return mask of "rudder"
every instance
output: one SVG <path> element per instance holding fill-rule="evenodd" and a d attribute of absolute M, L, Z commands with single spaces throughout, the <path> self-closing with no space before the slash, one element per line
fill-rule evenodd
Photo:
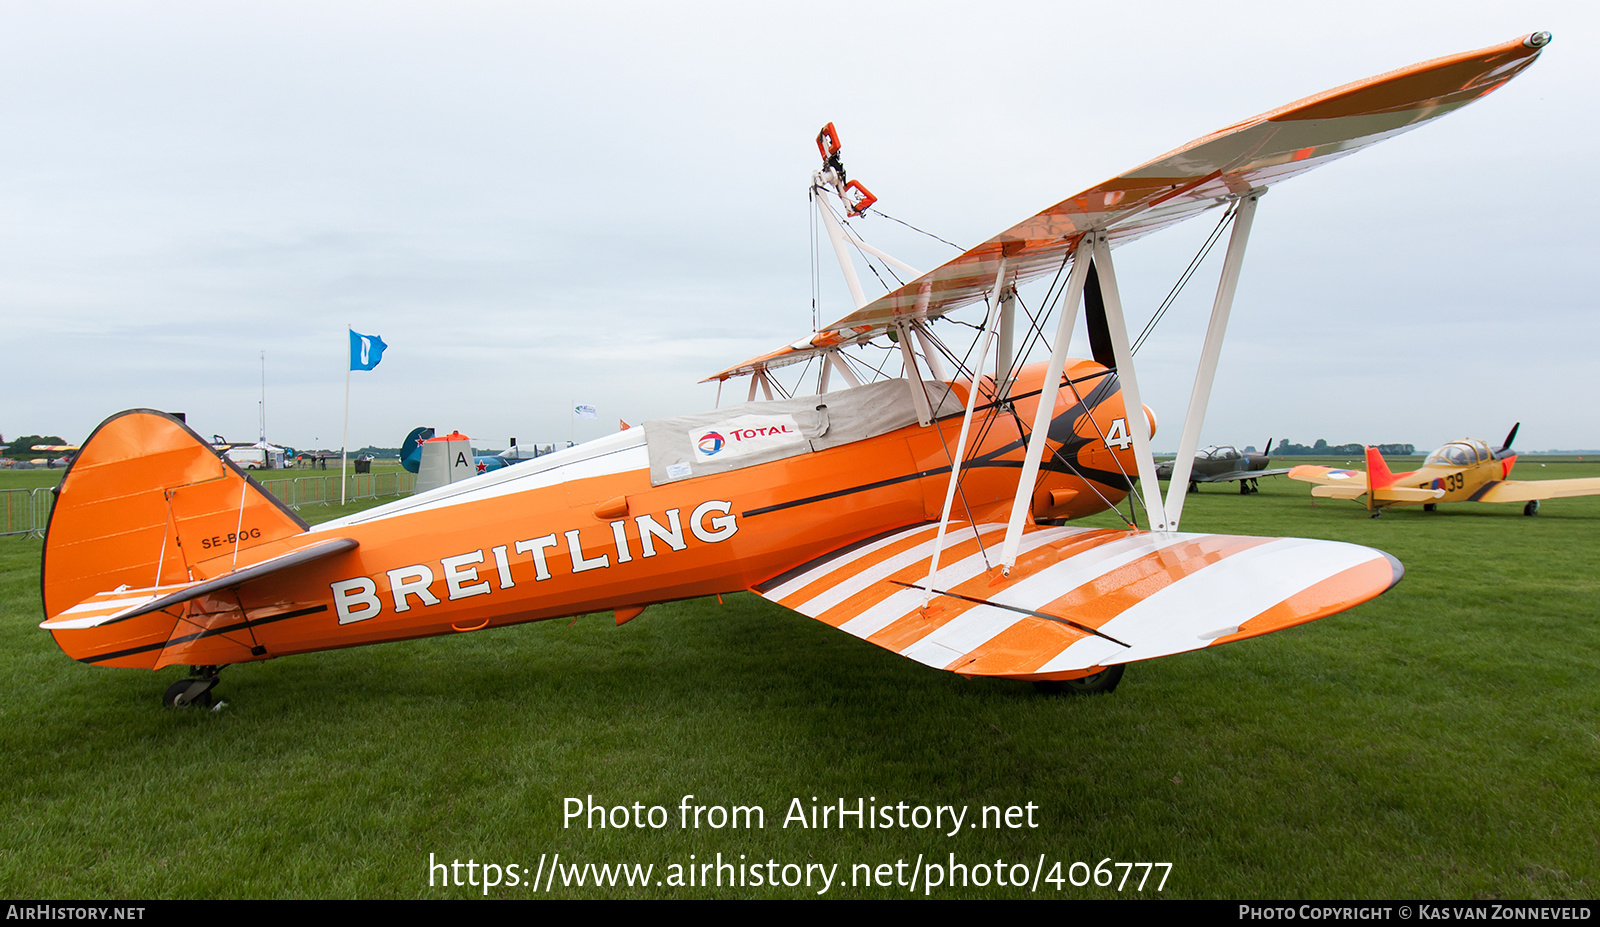
<path fill-rule="evenodd" d="M 309 528 L 306 523 L 174 416 L 156 410 L 138 409 L 115 414 L 97 426 L 63 476 L 47 528 L 41 564 L 41 590 L 46 617 L 52 617 L 94 595 L 126 585 L 137 587 L 176 585 L 227 572 L 235 552 L 299 534 Z"/>

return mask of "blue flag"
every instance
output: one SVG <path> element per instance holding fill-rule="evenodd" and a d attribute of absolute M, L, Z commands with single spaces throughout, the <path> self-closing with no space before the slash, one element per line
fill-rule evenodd
<path fill-rule="evenodd" d="M 372 370 L 379 364 L 387 346 L 378 335 L 363 335 L 352 330 L 348 331 L 350 336 L 350 371 Z"/>

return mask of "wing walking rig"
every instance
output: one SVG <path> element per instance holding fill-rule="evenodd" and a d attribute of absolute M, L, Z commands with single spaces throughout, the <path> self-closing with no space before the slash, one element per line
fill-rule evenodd
<path fill-rule="evenodd" d="M 1401 566 L 1381 551 L 1336 542 L 1190 534 L 1177 528 L 1256 205 L 1268 186 L 1433 120 L 1495 90 L 1534 62 L 1550 35 L 1542 32 L 1486 49 L 1439 59 L 1340 87 L 1225 128 L 1055 204 L 924 274 L 866 244 L 847 223 L 873 207 L 873 194 L 845 176 L 838 133 L 830 123 L 819 135 L 815 198 L 840 202 L 844 217 L 819 209 L 856 308 L 805 338 L 708 378 L 751 377 L 746 403 L 660 421 L 310 528 L 175 418 L 142 409 L 103 422 L 64 476 L 46 537 L 41 578 L 47 628 L 69 656 L 98 666 L 199 666 L 199 678 L 168 690 L 169 704 L 207 698 L 218 666 L 316 650 L 447 633 L 611 609 L 620 625 L 653 603 L 745 589 L 923 663 L 953 671 L 1108 691 L 1127 662 L 1248 638 L 1348 609 L 1398 582 Z M 1218 207 L 1232 212 L 1232 230 L 1165 501 L 1149 446 L 1155 418 L 1141 401 L 1112 254 L 1115 246 Z M 1020 364 L 1013 347 L 1017 285 L 1054 274 L 1056 324 L 1046 364 Z M 975 303 L 987 307 L 970 368 L 943 350 L 929 323 Z M 843 350 L 885 335 L 899 348 L 904 378 L 861 383 Z M 1070 528 L 1062 520 L 1107 509 L 1140 492 L 1150 531 Z M 847 255 L 855 247 L 911 277 L 879 298 L 867 299 Z M 774 399 L 772 370 L 807 360 L 821 361 L 816 396 Z M 1081 302 L 1094 360 L 1065 357 Z"/>

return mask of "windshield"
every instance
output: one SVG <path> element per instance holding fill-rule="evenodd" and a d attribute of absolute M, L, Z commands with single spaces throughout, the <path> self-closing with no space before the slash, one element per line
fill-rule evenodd
<path fill-rule="evenodd" d="M 1437 450 L 1426 459 L 1425 465 L 1450 466 L 1466 466 L 1475 462 L 1474 456 L 1467 446 L 1459 444 L 1450 444 L 1442 447 Z"/>

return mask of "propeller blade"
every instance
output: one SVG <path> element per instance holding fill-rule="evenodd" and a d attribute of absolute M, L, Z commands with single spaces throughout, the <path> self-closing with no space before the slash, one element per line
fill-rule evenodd
<path fill-rule="evenodd" d="M 1085 319 L 1093 360 L 1110 369 L 1116 369 L 1116 362 L 1109 331 L 1102 288 L 1096 265 L 1091 260 L 1084 289 L 1085 305 Z"/>
<path fill-rule="evenodd" d="M 1495 459 L 1504 459 L 1513 455 L 1510 449 L 1521 423 L 1517 422 L 1513 427 L 1506 437 L 1502 446 L 1494 452 Z"/>

